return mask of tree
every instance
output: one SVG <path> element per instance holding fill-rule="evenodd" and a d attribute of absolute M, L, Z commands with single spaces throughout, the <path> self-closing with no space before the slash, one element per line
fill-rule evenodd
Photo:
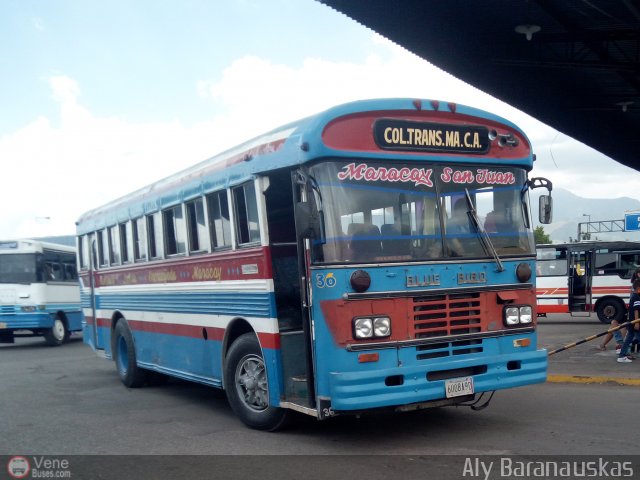
<path fill-rule="evenodd" d="M 549 235 L 545 233 L 544 228 L 543 226 L 539 226 L 534 229 L 534 236 L 536 245 L 539 244 L 548 244 L 552 243 L 551 239 Z"/>

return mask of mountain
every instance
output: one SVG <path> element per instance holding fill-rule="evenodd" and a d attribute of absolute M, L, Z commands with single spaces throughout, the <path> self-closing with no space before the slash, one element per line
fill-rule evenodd
<path fill-rule="evenodd" d="M 550 236 L 553 243 L 560 243 L 573 241 L 578 237 L 578 223 L 585 223 L 581 228 L 581 233 L 587 233 L 586 222 L 590 221 L 592 224 L 589 229 L 591 233 L 591 240 L 619 240 L 640 241 L 640 232 L 602 232 L 594 233 L 598 226 L 609 228 L 611 220 L 623 220 L 626 212 L 635 211 L 640 211 L 640 201 L 629 197 L 613 198 L 604 198 L 598 199 L 581 197 L 561 188 L 554 188 L 552 192 L 553 204 L 553 223 L 543 226 L 545 232 Z M 531 199 L 534 222 L 534 227 L 538 227 L 538 199 L 540 195 L 546 193 L 545 189 L 539 188 L 531 192 Z M 604 222 L 601 226 L 592 223 Z"/>

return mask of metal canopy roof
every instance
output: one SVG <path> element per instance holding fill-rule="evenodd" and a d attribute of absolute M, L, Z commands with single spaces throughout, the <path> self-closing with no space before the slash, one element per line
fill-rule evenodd
<path fill-rule="evenodd" d="M 466 82 L 518 108 L 543 122 L 630 167 L 640 170 L 640 34 L 640 0 L 333 0 L 320 0 Z M 534 25 L 541 28 L 528 41 L 524 33 L 516 33 L 516 26 Z"/>

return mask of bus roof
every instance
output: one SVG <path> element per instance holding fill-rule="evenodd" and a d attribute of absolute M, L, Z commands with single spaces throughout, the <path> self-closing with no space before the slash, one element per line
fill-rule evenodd
<path fill-rule="evenodd" d="M 76 249 L 75 246 L 72 246 L 32 239 L 14 239 L 10 240 L 0 240 L 0 254 L 25 253 L 41 252 L 44 250 L 52 250 L 60 252 L 64 252 L 75 253 Z"/>
<path fill-rule="evenodd" d="M 311 160 L 339 156 L 343 158 L 362 157 L 364 150 L 335 148 L 327 145 L 323 138 L 324 130 L 340 118 L 362 115 L 373 112 L 379 115 L 411 118 L 418 112 L 435 122 L 467 124 L 480 123 L 505 128 L 517 134 L 526 144 L 526 150 L 519 150 L 519 157 L 503 158 L 495 163 L 522 166 L 530 171 L 533 159 L 528 138 L 516 125 L 501 117 L 475 108 L 440 101 L 403 98 L 366 100 L 339 105 L 317 114 L 280 127 L 131 193 L 82 215 L 77 222 L 77 233 L 82 234 L 160 210 L 206 193 L 225 188 L 244 182 L 260 173 L 303 164 Z M 478 155 L 453 155 L 447 152 L 438 154 L 413 151 L 393 151 L 394 156 L 405 161 L 425 160 L 466 163 L 481 161 Z M 389 153 L 380 149 L 365 151 L 368 158 L 389 159 Z"/>

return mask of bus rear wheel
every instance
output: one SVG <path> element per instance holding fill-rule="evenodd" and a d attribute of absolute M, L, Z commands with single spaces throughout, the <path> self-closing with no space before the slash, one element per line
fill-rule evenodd
<path fill-rule="evenodd" d="M 625 307 L 622 301 L 615 299 L 604 299 L 596 306 L 596 311 L 598 318 L 602 323 L 609 324 L 614 320 L 619 322 L 623 319 L 625 312 Z"/>
<path fill-rule="evenodd" d="M 53 324 L 51 328 L 44 332 L 44 336 L 46 343 L 50 346 L 59 346 L 66 342 L 70 338 L 70 333 L 68 329 L 64 320 L 57 315 L 54 320 Z"/>
<path fill-rule="evenodd" d="M 259 343 L 255 335 L 250 332 L 239 337 L 230 347 L 227 355 L 224 376 L 226 394 L 229 402 L 236 415 L 249 427 L 260 430 L 274 431 L 282 427 L 286 419 L 287 414 L 286 410 L 269 405 L 269 394 L 266 368 Z"/>
<path fill-rule="evenodd" d="M 125 320 L 120 320 L 117 324 L 114 331 L 114 348 L 113 355 L 115 359 L 118 374 L 123 384 L 129 388 L 136 388 L 141 386 L 145 383 L 148 372 L 137 365 L 135 347 L 132 334 Z"/>

